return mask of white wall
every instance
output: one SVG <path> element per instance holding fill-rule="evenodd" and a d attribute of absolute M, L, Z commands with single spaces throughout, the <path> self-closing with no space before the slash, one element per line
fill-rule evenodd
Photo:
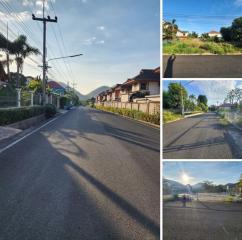
<path fill-rule="evenodd" d="M 149 82 L 149 89 L 150 95 L 156 95 L 160 94 L 160 90 L 159 83 L 157 82 Z"/>
<path fill-rule="evenodd" d="M 138 84 L 133 84 L 132 87 L 132 92 L 139 91 L 140 89 L 140 83 L 136 83 Z"/>

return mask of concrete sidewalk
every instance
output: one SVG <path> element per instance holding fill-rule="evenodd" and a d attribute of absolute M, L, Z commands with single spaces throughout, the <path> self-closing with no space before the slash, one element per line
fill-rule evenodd
<path fill-rule="evenodd" d="M 22 130 L 10 127 L 0 127 L 0 141 L 1 141 L 8 138 L 12 137 L 17 134 L 21 132 L 22 132 Z"/>

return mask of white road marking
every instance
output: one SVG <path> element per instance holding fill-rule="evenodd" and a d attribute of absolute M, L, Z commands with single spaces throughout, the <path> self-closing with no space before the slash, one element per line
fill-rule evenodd
<path fill-rule="evenodd" d="M 1 149 L 0 150 L 0 154 L 7 150 L 8 149 L 12 147 L 26 138 L 35 133 L 49 124 L 58 119 L 60 119 L 58 118 L 64 115 L 60 115 L 60 116 L 53 119 L 44 124 L 36 129 L 35 129 L 21 138 L 19 139 L 18 139 L 5 147 Z"/>

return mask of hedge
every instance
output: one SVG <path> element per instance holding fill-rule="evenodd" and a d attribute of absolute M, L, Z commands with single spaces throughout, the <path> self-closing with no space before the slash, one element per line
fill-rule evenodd
<path fill-rule="evenodd" d="M 23 120 L 40 115 L 45 113 L 45 107 L 41 106 L 32 106 L 34 107 L 30 107 L 12 108 L 0 109 L 0 125 L 5 125 L 10 124 Z"/>
<path fill-rule="evenodd" d="M 154 114 L 155 115 L 150 115 L 150 114 L 135 110 L 128 109 L 122 108 L 106 107 L 98 105 L 97 105 L 94 107 L 100 110 L 111 112 L 119 114 L 123 116 L 126 116 L 131 118 L 148 122 L 153 123 L 159 125 L 160 125 L 160 113 Z"/>

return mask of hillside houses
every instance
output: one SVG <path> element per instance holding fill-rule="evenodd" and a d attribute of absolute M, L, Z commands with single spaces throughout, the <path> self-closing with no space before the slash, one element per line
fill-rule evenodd
<path fill-rule="evenodd" d="M 155 95 L 159 95 L 160 93 L 160 69 L 159 67 L 155 69 L 142 69 L 139 74 L 134 77 L 127 80 L 123 83 L 121 84 L 117 84 L 109 89 L 97 95 L 96 100 L 97 103 L 104 102 L 116 101 L 119 102 L 132 102 L 137 98 L 143 98 L 146 96 Z"/>

